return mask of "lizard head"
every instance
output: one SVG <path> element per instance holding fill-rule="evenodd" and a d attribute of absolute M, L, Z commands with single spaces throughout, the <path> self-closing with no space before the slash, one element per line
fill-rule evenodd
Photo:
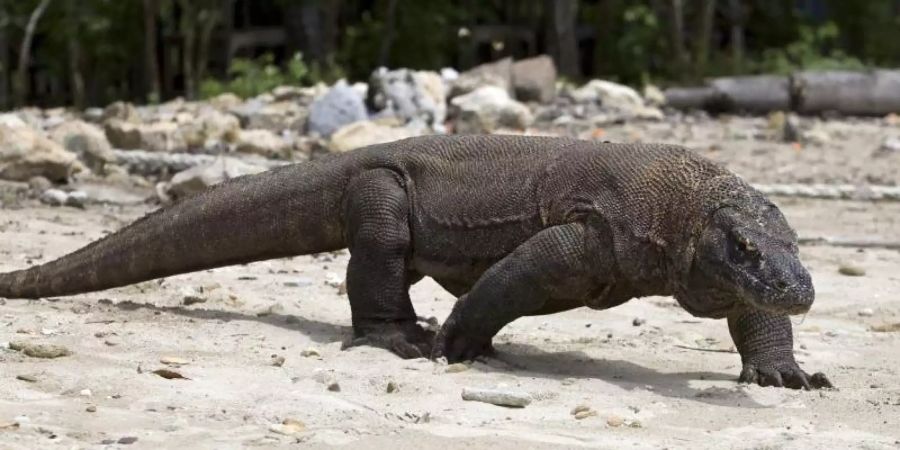
<path fill-rule="evenodd" d="M 753 308 L 777 314 L 802 314 L 810 309 L 815 295 L 810 275 L 799 259 L 796 235 L 778 208 L 766 200 L 748 208 L 722 207 L 715 210 L 696 241 L 691 268 L 687 275 L 686 292 L 679 301 L 691 314 L 708 317 L 722 317 L 735 308 Z"/>

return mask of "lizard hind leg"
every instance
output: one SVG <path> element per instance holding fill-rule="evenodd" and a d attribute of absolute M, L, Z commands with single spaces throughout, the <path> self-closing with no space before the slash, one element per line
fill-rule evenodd
<path fill-rule="evenodd" d="M 419 325 L 408 293 L 409 285 L 417 279 L 408 269 L 411 243 L 409 225 L 409 201 L 405 190 L 393 172 L 385 169 L 375 169 L 363 173 L 349 185 L 344 204 L 345 227 L 351 256 L 347 273 L 347 287 L 352 311 L 353 337 L 343 348 L 366 345 L 384 348 L 404 358 L 429 356 L 434 335 Z"/>

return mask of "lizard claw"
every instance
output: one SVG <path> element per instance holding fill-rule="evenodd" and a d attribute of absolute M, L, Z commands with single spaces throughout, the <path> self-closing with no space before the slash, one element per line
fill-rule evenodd
<path fill-rule="evenodd" d="M 807 390 L 827 388 L 834 388 L 831 382 L 824 373 L 818 372 L 811 375 L 801 369 L 792 357 L 789 361 L 762 361 L 745 363 L 739 378 L 739 383 L 756 384 L 763 386 L 785 387 L 793 389 L 802 389 Z"/>
<path fill-rule="evenodd" d="M 436 337 L 431 357 L 433 359 L 445 357 L 449 363 L 454 363 L 462 361 L 473 360 L 479 356 L 486 355 L 492 355 L 494 352 L 490 336 L 486 338 L 469 334 L 461 333 L 458 326 L 456 326 L 456 321 L 452 319 L 448 319 L 440 329 Z"/>
<path fill-rule="evenodd" d="M 432 343 L 435 333 L 424 329 L 416 323 L 408 323 L 404 321 L 358 327 L 362 330 L 357 330 L 357 336 L 342 345 L 342 350 L 352 347 L 366 345 L 385 349 L 405 359 L 428 357 L 431 353 Z"/>

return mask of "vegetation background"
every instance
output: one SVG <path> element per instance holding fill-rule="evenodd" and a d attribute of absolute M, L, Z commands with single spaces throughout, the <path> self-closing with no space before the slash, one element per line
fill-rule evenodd
<path fill-rule="evenodd" d="M 230 91 L 248 97 L 280 84 L 309 84 L 344 77 L 365 80 L 377 66 L 435 69 L 450 67 L 461 69 L 506 56 L 519 58 L 544 53 L 552 55 L 565 79 L 604 78 L 626 83 L 688 84 L 709 76 L 754 73 L 784 73 L 800 68 L 850 68 L 897 66 L 900 61 L 900 0 L 322 0 L 0 0 L 0 107 L 72 105 L 82 107 L 122 100 L 154 102 L 179 96 L 190 99 Z"/>

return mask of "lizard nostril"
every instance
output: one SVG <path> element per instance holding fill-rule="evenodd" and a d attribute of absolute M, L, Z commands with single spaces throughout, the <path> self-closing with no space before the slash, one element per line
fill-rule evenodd
<path fill-rule="evenodd" d="M 784 280 L 776 280 L 775 285 L 776 289 L 783 291 L 787 289 L 790 285 Z"/>

